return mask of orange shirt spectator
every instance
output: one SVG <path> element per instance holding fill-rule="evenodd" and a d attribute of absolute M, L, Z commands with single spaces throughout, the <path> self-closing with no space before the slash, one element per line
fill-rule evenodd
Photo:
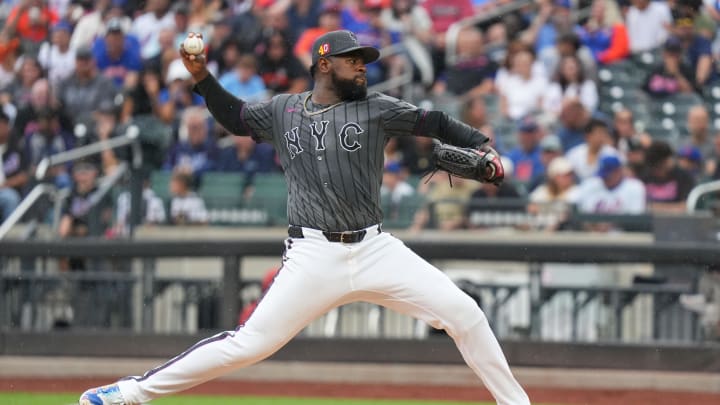
<path fill-rule="evenodd" d="M 29 5 L 24 6 L 20 5 L 15 6 L 10 12 L 7 19 L 7 28 L 12 29 L 14 24 L 14 30 L 22 39 L 34 42 L 40 42 L 44 40 L 48 37 L 48 28 L 56 23 L 59 19 L 57 13 L 46 6 L 43 6 L 44 1 L 31 1 Z"/>

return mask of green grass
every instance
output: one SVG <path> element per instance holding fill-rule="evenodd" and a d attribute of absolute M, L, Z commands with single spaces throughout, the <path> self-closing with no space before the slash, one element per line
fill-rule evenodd
<path fill-rule="evenodd" d="M 388 400 L 369 400 L 314 398 L 284 398 L 262 397 L 238 397 L 216 396 L 175 396 L 175 397 L 152 401 L 152 405 L 332 405 L 336 404 L 347 405 L 468 405 L 468 402 L 428 401 Z M 58 394 L 4 393 L 0 393 L 0 405 L 65 405 L 76 404 L 78 395 Z M 489 403 L 472 403 L 476 405 L 492 405 Z"/>

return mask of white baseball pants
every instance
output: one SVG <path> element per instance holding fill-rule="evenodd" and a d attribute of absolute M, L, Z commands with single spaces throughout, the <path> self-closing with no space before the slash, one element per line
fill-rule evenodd
<path fill-rule="evenodd" d="M 443 273 L 420 257 L 389 233 L 378 233 L 377 226 L 369 227 L 364 241 L 351 244 L 328 242 L 320 231 L 303 228 L 304 238 L 287 238 L 283 268 L 246 324 L 234 331 L 223 332 L 200 342 L 163 365 L 147 372 L 144 376 L 127 378 L 118 382 L 121 391 L 128 404 L 139 404 L 187 389 L 235 370 L 259 362 L 277 351 L 311 322 L 337 306 L 359 301 L 371 302 L 420 319 L 436 328 L 445 329 L 454 340 L 465 361 L 480 378 L 500 405 L 530 405 L 528 397 L 513 375 L 482 310 Z"/>

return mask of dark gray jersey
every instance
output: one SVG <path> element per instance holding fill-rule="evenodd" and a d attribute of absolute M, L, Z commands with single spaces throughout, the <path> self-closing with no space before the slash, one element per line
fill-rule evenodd
<path fill-rule="evenodd" d="M 381 222 L 382 216 L 379 200 L 384 161 L 384 148 L 388 137 L 399 135 L 416 135 L 415 130 L 420 128 L 425 112 L 410 104 L 379 93 L 371 93 L 363 100 L 342 103 L 323 112 L 324 106 L 315 105 L 307 99 L 309 115 L 304 112 L 303 104 L 310 92 L 299 94 L 287 94 L 279 95 L 264 103 L 245 105 L 241 113 L 244 124 L 256 139 L 273 143 L 283 167 L 288 188 L 288 216 L 290 224 L 330 231 L 341 231 L 361 229 Z"/>

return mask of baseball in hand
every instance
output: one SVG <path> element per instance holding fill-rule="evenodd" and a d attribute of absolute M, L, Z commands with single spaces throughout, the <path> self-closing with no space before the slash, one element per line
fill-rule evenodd
<path fill-rule="evenodd" d="M 202 38 L 197 34 L 190 32 L 188 36 L 183 43 L 183 47 L 186 52 L 191 55 L 199 55 L 203 52 L 204 48 L 204 44 Z"/>

